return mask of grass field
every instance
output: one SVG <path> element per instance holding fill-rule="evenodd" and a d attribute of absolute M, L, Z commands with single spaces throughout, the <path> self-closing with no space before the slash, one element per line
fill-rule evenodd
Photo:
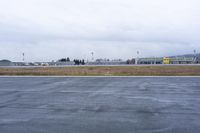
<path fill-rule="evenodd" d="M 19 76 L 17 75 L 26 76 L 200 76 L 200 66 L 89 66 L 77 67 L 71 66 L 73 67 L 39 67 L 33 68 L 29 67 L 25 68 L 24 67 L 20 68 L 0 68 L 0 75 Z"/>

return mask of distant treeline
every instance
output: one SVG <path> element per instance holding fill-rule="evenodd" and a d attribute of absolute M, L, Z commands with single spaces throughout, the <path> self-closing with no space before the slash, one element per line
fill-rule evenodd
<path fill-rule="evenodd" d="M 74 60 L 75 65 L 85 65 L 85 62 L 83 58 L 83 60 L 75 59 Z"/>
<path fill-rule="evenodd" d="M 82 60 L 78 59 L 74 59 L 73 61 L 75 64 L 76 65 L 85 65 L 85 60 L 83 58 Z M 57 61 L 60 62 L 70 62 L 71 61 L 69 57 L 65 58 L 63 58 Z"/>

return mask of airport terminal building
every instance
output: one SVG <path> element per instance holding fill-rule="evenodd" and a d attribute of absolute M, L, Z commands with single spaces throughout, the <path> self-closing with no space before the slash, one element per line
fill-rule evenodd
<path fill-rule="evenodd" d="M 166 57 L 162 58 L 158 58 L 157 57 L 153 58 L 139 58 L 138 60 L 138 64 L 197 64 L 198 62 L 198 60 L 192 57 L 186 57 L 188 58 L 184 57 L 178 57 L 164 58 Z"/>

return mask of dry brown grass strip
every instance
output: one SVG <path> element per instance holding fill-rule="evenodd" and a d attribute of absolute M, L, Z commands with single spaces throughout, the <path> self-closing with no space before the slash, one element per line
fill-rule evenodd
<path fill-rule="evenodd" d="M 48 67 L 28 68 L 0 68 L 0 75 L 22 75 L 32 76 L 30 75 L 37 76 L 200 76 L 200 66 L 84 66 L 82 67 Z"/>

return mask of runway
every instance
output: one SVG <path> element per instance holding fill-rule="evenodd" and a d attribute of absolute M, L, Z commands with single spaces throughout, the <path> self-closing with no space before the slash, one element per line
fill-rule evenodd
<path fill-rule="evenodd" d="M 200 133 L 200 77 L 0 77 L 0 133 Z"/>

